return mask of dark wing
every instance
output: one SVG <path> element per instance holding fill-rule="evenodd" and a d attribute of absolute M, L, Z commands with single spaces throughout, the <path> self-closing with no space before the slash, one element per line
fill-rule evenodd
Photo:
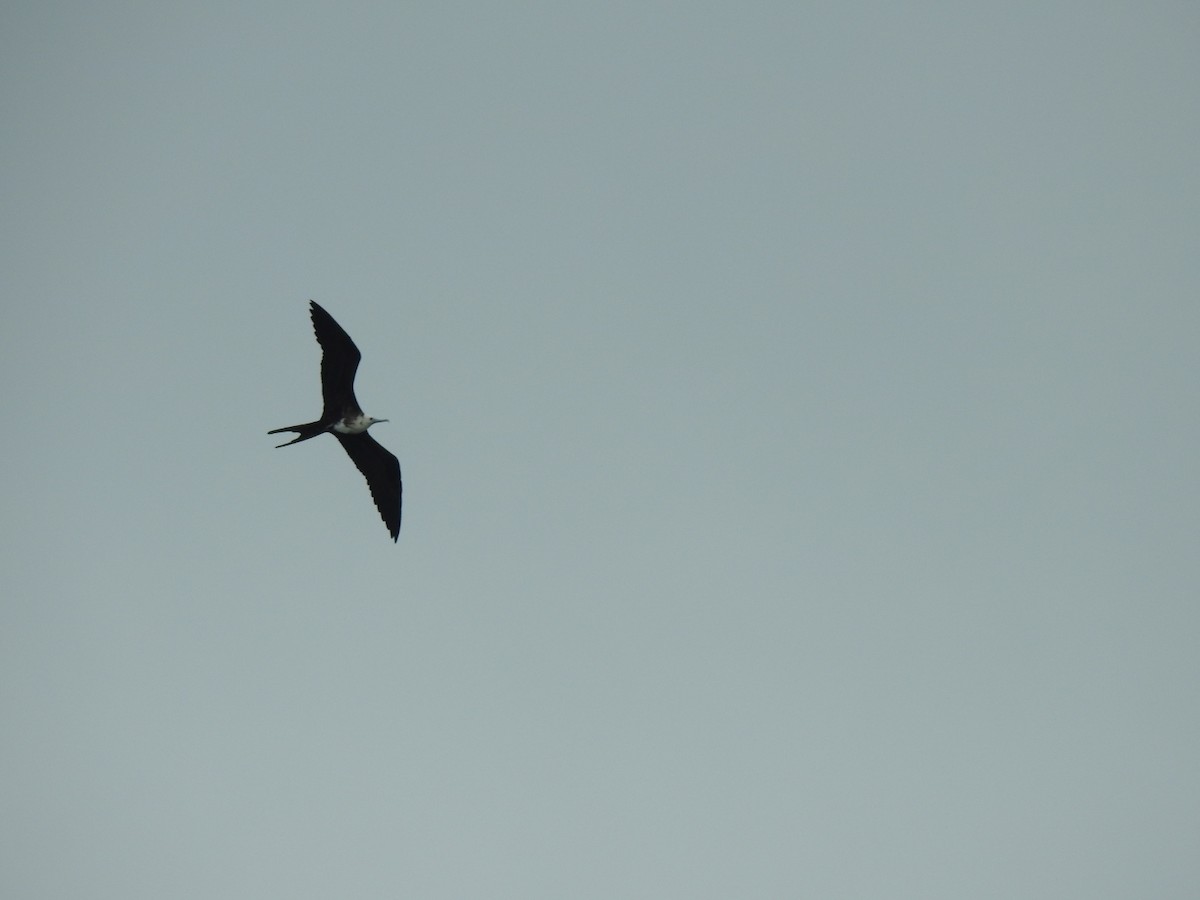
<path fill-rule="evenodd" d="M 328 422 L 338 420 L 348 415 L 360 415 L 361 411 L 354 394 L 353 382 L 362 355 L 352 340 L 330 314 L 314 301 L 310 300 L 312 321 L 316 337 L 322 349 L 321 378 L 324 407 L 322 419 Z"/>
<path fill-rule="evenodd" d="M 402 484 L 400 466 L 396 457 L 378 443 L 366 432 L 350 435 L 333 432 L 357 467 L 366 479 L 376 506 L 394 541 L 398 539 L 401 515 Z"/>

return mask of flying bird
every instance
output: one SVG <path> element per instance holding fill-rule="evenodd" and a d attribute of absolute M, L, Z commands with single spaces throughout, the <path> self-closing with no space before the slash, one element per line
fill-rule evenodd
<path fill-rule="evenodd" d="M 336 437 L 366 480 L 377 508 L 393 540 L 397 540 L 400 527 L 402 488 L 400 465 L 396 457 L 367 434 L 371 425 L 389 420 L 365 416 L 355 397 L 353 385 L 361 354 L 352 340 L 327 311 L 314 301 L 310 301 L 312 322 L 316 338 L 322 350 L 321 375 L 323 406 L 321 417 L 316 421 L 272 430 L 267 433 L 295 432 L 299 437 L 276 447 L 285 447 L 329 432 Z"/>

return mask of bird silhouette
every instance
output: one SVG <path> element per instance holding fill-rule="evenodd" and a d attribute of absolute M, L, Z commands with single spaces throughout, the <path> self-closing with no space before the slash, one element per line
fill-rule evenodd
<path fill-rule="evenodd" d="M 310 301 L 310 313 L 316 338 L 322 350 L 321 375 L 323 406 L 321 417 L 312 422 L 271 430 L 268 434 L 291 432 L 299 434 L 296 438 L 277 447 L 286 447 L 329 432 L 335 436 L 366 480 L 376 506 L 393 540 L 398 540 L 401 519 L 402 485 L 400 466 L 396 457 L 367 433 L 371 425 L 389 420 L 365 416 L 354 394 L 354 380 L 362 355 L 347 333 L 326 310 L 314 301 Z"/>

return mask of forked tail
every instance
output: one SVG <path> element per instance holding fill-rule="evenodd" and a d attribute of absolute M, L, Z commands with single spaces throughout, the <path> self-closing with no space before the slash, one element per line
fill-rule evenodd
<path fill-rule="evenodd" d="M 300 435 L 292 440 L 276 446 L 279 448 L 316 437 L 328 430 L 328 426 L 319 420 L 313 422 L 275 429 L 268 432 L 268 434 L 275 434 L 283 432 L 295 432 Z"/>

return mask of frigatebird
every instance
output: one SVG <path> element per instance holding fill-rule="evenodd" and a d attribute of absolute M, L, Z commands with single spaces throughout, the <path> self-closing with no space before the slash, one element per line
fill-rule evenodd
<path fill-rule="evenodd" d="M 396 457 L 367 434 L 371 425 L 389 420 L 365 416 L 355 397 L 353 385 L 361 354 L 349 336 L 324 308 L 310 300 L 312 322 L 316 338 L 322 350 L 321 373 L 323 408 L 321 417 L 316 421 L 272 430 L 267 433 L 298 432 L 298 437 L 277 447 L 283 447 L 313 438 L 327 432 L 335 436 L 365 478 L 377 508 L 393 539 L 397 540 L 400 527 L 402 488 L 400 465 Z"/>

